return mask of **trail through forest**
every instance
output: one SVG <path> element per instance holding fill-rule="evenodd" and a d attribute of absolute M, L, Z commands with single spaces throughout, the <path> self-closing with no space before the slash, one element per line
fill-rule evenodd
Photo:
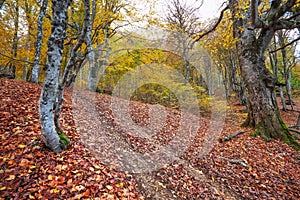
<path fill-rule="evenodd" d="M 145 133 L 142 137 L 137 134 L 144 131 L 116 123 L 116 117 L 110 108 L 111 102 L 111 96 L 82 91 L 76 93 L 85 97 L 76 101 L 72 100 L 73 90 L 66 90 L 61 122 L 63 129 L 72 142 L 68 149 L 60 154 L 56 154 L 45 148 L 41 138 L 38 115 L 38 104 L 41 86 L 25 82 L 5 79 L 0 79 L 0 128 L 1 132 L 0 161 L 0 199 L 140 199 L 299 199 L 300 177 L 300 154 L 282 142 L 274 140 L 267 142 L 258 137 L 251 137 L 252 130 L 243 129 L 239 126 L 245 118 L 244 107 L 236 105 L 234 101 L 228 109 L 223 130 L 214 143 L 212 151 L 205 155 L 199 156 L 203 150 L 203 141 L 211 119 L 205 113 L 201 115 L 199 129 L 182 154 L 176 156 L 176 151 L 168 149 L 164 152 L 170 156 L 162 166 L 152 163 L 153 170 L 147 170 L 146 162 L 133 162 L 135 158 L 129 159 L 127 149 L 145 156 L 150 154 L 157 148 L 166 146 L 180 133 L 176 132 L 180 124 L 180 113 L 170 109 L 163 109 L 159 106 L 154 110 L 159 119 L 166 119 L 167 123 L 163 127 L 155 126 L 151 127 L 160 129 L 159 134 L 152 135 L 150 140 Z M 150 124 L 159 124 L 160 120 L 155 121 L 150 111 L 152 106 L 136 102 L 130 102 L 131 117 L 135 123 L 146 127 Z M 298 113 L 289 111 L 282 113 L 285 122 L 289 125 L 295 125 Z M 222 142 L 219 138 L 224 138 L 242 130 L 247 131 L 230 140 Z M 296 99 L 296 110 L 300 110 L 300 102 Z M 144 170 L 145 171 L 137 174 L 134 170 Z M 91 115 L 91 109 L 99 115 Z"/>

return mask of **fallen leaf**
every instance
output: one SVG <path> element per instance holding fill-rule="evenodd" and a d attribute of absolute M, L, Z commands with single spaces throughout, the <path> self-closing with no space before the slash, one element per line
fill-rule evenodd
<path fill-rule="evenodd" d="M 15 175 L 9 175 L 9 176 L 6 180 L 10 181 L 11 180 L 15 179 Z"/>

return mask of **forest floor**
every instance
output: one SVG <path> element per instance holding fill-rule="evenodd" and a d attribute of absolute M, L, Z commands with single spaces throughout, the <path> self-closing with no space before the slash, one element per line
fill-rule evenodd
<path fill-rule="evenodd" d="M 111 96 L 81 91 L 76 94 L 82 97 L 72 101 L 72 91 L 68 90 L 65 95 L 61 124 L 65 133 L 72 141 L 68 149 L 58 154 L 49 151 L 42 142 L 38 113 L 38 105 L 41 86 L 25 82 L 5 79 L 0 79 L 0 135 L 1 139 L 0 154 L 0 199 L 300 199 L 300 154 L 282 142 L 274 140 L 265 143 L 262 138 L 250 136 L 253 131 L 240 127 L 246 116 L 243 106 L 237 105 L 235 101 L 227 109 L 227 114 L 220 134 L 212 135 L 204 134 L 214 128 L 211 115 L 201 116 L 198 130 L 189 144 L 183 135 L 177 135 L 176 130 L 183 131 L 184 135 L 190 133 L 192 128 L 186 130 L 180 114 L 176 111 L 148 105 L 136 102 L 124 102 L 117 100 L 113 103 L 117 105 L 122 104 L 130 106 L 130 114 L 135 127 L 122 115 L 117 113 L 121 108 L 111 108 Z M 291 126 L 296 124 L 298 112 L 282 112 L 282 116 L 287 125 Z M 227 142 L 219 139 L 224 138 L 239 131 L 246 131 Z M 156 134 L 148 135 L 144 127 L 153 130 L 159 129 Z M 296 99 L 295 109 L 300 111 L 300 101 Z M 189 121 L 194 121 L 193 116 L 185 115 Z M 160 148 L 164 150 L 159 154 L 155 154 Z M 160 121 L 164 119 L 166 123 L 161 126 Z M 160 125 L 160 129 L 154 125 Z"/>

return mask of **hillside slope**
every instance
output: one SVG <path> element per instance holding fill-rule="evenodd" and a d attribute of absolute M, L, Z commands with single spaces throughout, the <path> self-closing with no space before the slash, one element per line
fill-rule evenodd
<path fill-rule="evenodd" d="M 158 169 L 142 174 L 133 173 L 128 166 L 119 166 L 125 164 L 113 156 L 121 156 L 114 154 L 105 156 L 98 151 L 113 147 L 115 143 L 106 145 L 99 138 L 101 133 L 89 133 L 100 125 L 99 129 L 106 130 L 105 134 L 112 134 L 115 139 L 127 148 L 142 155 L 153 152 L 158 147 L 163 147 L 169 144 L 176 136 L 175 132 L 180 123 L 180 113 L 167 109 L 167 125 L 161 129 L 160 134 L 152 135 L 153 140 L 148 140 L 147 135 L 140 137 L 135 134 L 136 128 L 116 123 L 116 116 L 110 108 L 111 102 L 110 96 L 81 91 L 80 94 L 86 97 L 86 101 L 92 103 L 92 107 L 98 114 L 92 122 L 88 118 L 89 106 L 78 101 L 72 101 L 72 90 L 67 90 L 61 121 L 65 133 L 72 141 L 69 149 L 59 154 L 52 153 L 44 146 L 41 137 L 38 116 L 38 104 L 41 86 L 25 82 L 5 79 L 0 79 L 0 135 L 1 139 L 0 154 L 0 199 L 86 199 L 90 198 L 95 199 L 300 199 L 300 154 L 281 142 L 273 140 L 267 143 L 261 139 L 250 136 L 252 130 L 242 134 L 227 142 L 214 142 L 212 151 L 208 154 L 201 157 L 204 133 L 211 126 L 209 117 L 201 117 L 199 130 L 182 154 L 172 161 Z M 239 111 L 244 108 L 234 105 L 228 110 L 222 133 L 219 137 L 223 138 L 242 129 L 239 126 L 244 119 L 244 114 Z M 130 112 L 133 121 L 140 126 L 146 126 L 150 123 L 159 123 L 150 120 L 149 105 L 130 101 Z M 298 113 L 286 112 L 283 117 L 287 124 L 294 125 Z M 74 111 L 80 111 L 85 114 L 78 115 Z"/>

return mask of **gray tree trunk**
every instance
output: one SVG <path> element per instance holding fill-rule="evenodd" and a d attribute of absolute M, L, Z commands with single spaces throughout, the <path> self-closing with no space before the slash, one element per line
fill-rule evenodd
<path fill-rule="evenodd" d="M 88 25 L 85 39 L 88 51 L 87 57 L 88 59 L 89 65 L 87 81 L 88 82 L 87 89 L 90 91 L 96 91 L 98 82 L 97 83 L 98 70 L 97 66 L 95 62 L 95 54 L 94 49 L 92 45 L 92 30 L 95 14 L 96 5 L 95 0 L 93 0 L 92 10 L 92 14 L 91 19 Z"/>
<path fill-rule="evenodd" d="M 287 111 L 286 103 L 284 98 L 284 94 L 282 86 L 278 87 L 280 88 L 280 96 L 282 104 L 283 109 L 282 107 L 282 109 L 285 111 Z"/>
<path fill-rule="evenodd" d="M 14 14 L 16 15 L 14 19 L 14 32 L 12 48 L 11 52 L 13 57 L 14 58 L 16 59 L 17 58 L 18 48 L 18 43 L 19 39 L 18 35 L 19 31 L 19 15 L 20 17 L 19 8 L 19 0 L 16 0 L 14 7 L 16 13 Z M 16 67 L 15 63 L 13 63 L 8 66 L 9 68 L 8 70 L 10 75 L 14 78 L 15 78 Z"/>
<path fill-rule="evenodd" d="M 287 53 L 285 48 L 282 48 L 281 51 L 283 65 L 284 71 L 284 76 L 286 84 L 286 90 L 288 98 L 289 103 L 292 109 L 293 111 L 294 109 L 292 98 L 291 80 L 291 71 L 290 67 L 287 66 L 287 61 L 288 61 L 287 57 Z M 281 29 L 279 32 L 278 30 L 278 35 L 280 47 L 284 47 L 285 44 L 284 39 L 283 33 Z"/>
<path fill-rule="evenodd" d="M 29 28 L 27 35 L 27 43 L 25 48 L 27 53 L 25 61 L 27 62 L 24 64 L 24 66 L 22 76 L 22 80 L 26 81 L 27 79 L 28 65 L 27 61 L 28 63 L 29 58 L 28 54 L 30 50 L 30 27 Z"/>
<path fill-rule="evenodd" d="M 30 11 L 32 10 L 31 6 L 28 1 L 25 1 L 25 9 L 26 17 L 28 25 L 27 38 L 27 42 L 25 46 L 26 52 L 27 52 L 26 59 L 25 58 L 26 63 L 24 65 L 22 77 L 22 80 L 26 81 L 27 79 L 28 68 L 29 54 L 30 49 L 31 45 L 31 33 L 32 29 L 31 16 L 32 12 Z"/>
<path fill-rule="evenodd" d="M 43 29 L 42 24 L 43 26 L 43 21 L 46 11 L 48 3 L 48 0 L 43 0 L 42 5 L 39 16 L 37 22 L 37 26 L 38 30 L 37 35 L 35 47 L 36 51 L 35 50 L 34 62 L 32 70 L 31 82 L 38 83 L 39 73 L 40 66 L 39 66 L 41 50 L 43 34 Z"/>
<path fill-rule="evenodd" d="M 291 69 L 289 69 L 291 68 L 287 69 L 286 78 L 285 76 L 286 82 L 286 88 L 288 99 L 290 105 L 292 110 L 294 110 L 294 107 L 292 95 L 291 79 Z"/>
<path fill-rule="evenodd" d="M 39 113 L 43 139 L 45 143 L 49 148 L 55 152 L 60 152 L 63 150 L 64 146 L 61 144 L 60 139 L 55 129 L 54 118 L 53 114 L 54 106 L 56 99 L 59 81 L 59 71 L 62 59 L 62 55 L 64 46 L 64 41 L 66 34 L 67 20 L 68 16 L 67 14 L 67 10 L 70 4 L 69 0 L 64 1 L 56 0 L 52 0 L 52 12 L 53 14 L 51 22 L 52 26 L 51 34 L 48 40 L 47 60 L 47 64 L 46 75 L 40 99 Z"/>
<path fill-rule="evenodd" d="M 88 30 L 88 24 L 90 24 L 90 0 L 84 0 L 84 11 L 85 9 L 84 16 L 84 20 L 83 27 L 82 27 L 80 35 L 77 42 L 71 51 L 70 57 L 66 66 L 65 69 L 62 80 L 63 81 L 59 84 L 58 89 L 57 96 L 55 104 L 55 110 L 54 119 L 57 132 L 62 133 L 62 130 L 60 126 L 59 119 L 61 112 L 63 100 L 63 95 L 64 89 L 67 83 L 68 83 L 71 76 L 72 70 L 75 67 L 78 60 L 78 51 L 80 47 L 81 47 L 85 40 L 86 35 Z M 79 69 L 74 72 L 74 73 L 78 73 Z M 78 69 L 81 65 L 77 67 Z"/>

